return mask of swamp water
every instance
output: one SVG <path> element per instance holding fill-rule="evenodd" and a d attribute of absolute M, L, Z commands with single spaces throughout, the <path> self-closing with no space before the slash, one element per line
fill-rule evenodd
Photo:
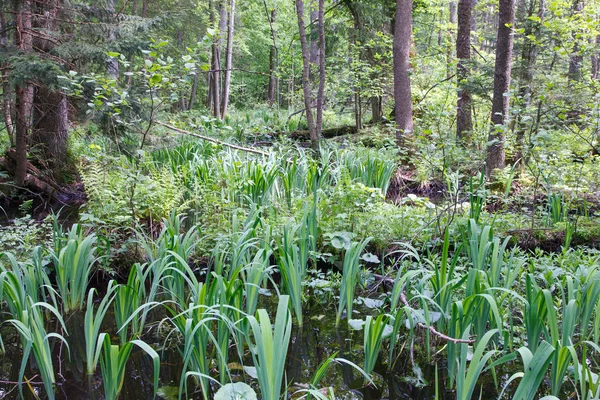
<path fill-rule="evenodd" d="M 372 376 L 376 386 L 365 386 L 364 377 L 352 367 L 343 363 L 336 364 L 330 368 L 320 386 L 333 388 L 336 399 L 352 400 L 357 399 L 411 399 L 415 400 L 456 399 L 454 392 L 447 389 L 446 361 L 433 353 L 428 360 L 425 353 L 424 331 L 417 329 L 415 333 L 414 355 L 418 362 L 412 363 L 410 356 L 410 344 L 406 343 L 390 371 L 388 367 L 386 340 Z M 363 366 L 363 331 L 343 327 L 339 329 L 334 328 L 335 312 L 333 306 L 325 309 L 307 310 L 304 326 L 301 330 L 294 326 L 287 355 L 286 370 L 288 393 L 294 399 L 302 396 L 294 393 L 307 388 L 316 370 L 324 360 L 336 353 L 338 358 L 343 358 L 353 362 L 359 366 Z M 74 400 L 84 399 L 101 400 L 105 397 L 99 365 L 92 380 L 85 377 L 83 313 L 77 311 L 64 320 L 69 331 L 70 361 L 65 347 L 54 341 L 55 366 L 57 375 L 56 398 Z M 160 384 L 157 398 L 169 400 L 178 398 L 179 384 L 183 366 L 179 352 L 176 348 L 165 344 L 165 334 L 159 323 L 149 324 L 149 332 L 142 338 L 154 347 L 161 357 Z M 128 362 L 120 400 L 140 400 L 153 398 L 153 361 L 143 352 L 135 347 Z M 19 390 L 16 385 L 22 354 L 16 332 L 5 324 L 2 333 L 6 351 L 0 358 L 0 399 L 20 399 Z M 252 360 L 247 351 L 244 357 L 244 367 L 236 360 L 235 351 L 231 351 L 229 367 L 232 381 L 243 381 L 251 385 L 259 393 L 258 382 L 253 377 Z M 30 366 L 24 376 L 32 382 L 23 384 L 23 395 L 25 399 L 45 398 L 43 387 Z M 491 376 L 487 373 L 482 379 L 483 384 L 475 390 L 475 398 L 493 399 L 499 396 Z M 505 366 L 496 370 L 500 389 L 512 373 Z M 113 331 L 115 326 L 114 315 L 107 314 L 103 323 L 107 330 Z M 190 384 L 189 399 L 203 399 L 199 389 Z M 370 311 L 363 305 L 358 307 L 356 318 L 364 318 Z M 165 316 L 154 313 L 152 320 L 159 321 Z M 213 376 L 218 379 L 218 373 L 214 364 Z M 59 366 L 59 357 L 64 362 Z M 219 388 L 213 384 L 214 391 Z M 262 305 L 271 308 L 268 304 Z"/>

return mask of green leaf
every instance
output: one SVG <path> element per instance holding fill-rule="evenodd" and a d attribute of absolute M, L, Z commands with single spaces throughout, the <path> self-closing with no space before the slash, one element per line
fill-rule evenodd
<path fill-rule="evenodd" d="M 154 86 L 160 83 L 161 83 L 163 78 L 161 74 L 153 74 L 149 81 L 150 85 Z"/>
<path fill-rule="evenodd" d="M 245 383 L 241 382 L 235 383 L 229 383 L 221 387 L 216 393 L 213 400 L 258 400 L 255 392 L 250 386 Z"/>

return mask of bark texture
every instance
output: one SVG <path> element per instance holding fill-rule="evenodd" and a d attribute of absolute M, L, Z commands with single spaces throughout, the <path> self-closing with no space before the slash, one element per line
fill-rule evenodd
<path fill-rule="evenodd" d="M 494 91 L 492 104 L 491 125 L 491 129 L 488 139 L 488 144 L 486 162 L 486 173 L 489 177 L 494 169 L 501 169 L 505 167 L 505 125 L 508 116 L 509 100 L 508 92 L 510 87 L 511 73 L 511 64 L 513 48 L 513 42 L 512 27 L 514 23 L 515 10 L 514 7 L 514 0 L 500 0 L 499 5 L 499 20 L 496 47 L 496 56 L 494 76 Z"/>
<path fill-rule="evenodd" d="M 569 59 L 568 78 L 569 85 L 570 87 L 573 83 L 581 81 L 582 77 L 582 69 L 583 57 L 580 51 L 580 45 L 579 41 L 574 32 L 572 37 L 573 41 L 573 49 Z M 584 5 L 583 0 L 574 0 L 572 8 L 573 15 L 575 16 L 579 15 L 583 11 Z"/>
<path fill-rule="evenodd" d="M 28 140 L 30 128 L 31 114 L 33 102 L 33 87 L 30 82 L 23 82 L 16 87 L 16 119 L 15 142 L 15 160 L 14 181 L 17 186 L 23 186 L 27 173 L 27 162 Z M 25 0 L 17 3 L 18 7 L 16 10 L 16 28 L 15 43 L 21 52 L 28 52 L 32 51 L 33 45 L 32 37 L 30 33 L 32 29 L 32 0 Z"/>
<path fill-rule="evenodd" d="M 225 81 L 224 83 L 222 105 L 221 112 L 223 119 L 226 116 L 229 104 L 230 90 L 232 69 L 233 55 L 233 43 L 235 20 L 235 0 L 230 0 L 229 7 L 228 36 L 227 34 L 226 62 Z"/>
<path fill-rule="evenodd" d="M 318 11 L 318 36 L 319 58 L 319 84 L 317 97 L 316 114 L 316 132 L 317 138 L 320 137 L 322 130 L 322 124 L 324 105 L 324 95 L 326 80 L 326 70 L 325 47 L 325 23 L 324 0 L 319 0 Z"/>
<path fill-rule="evenodd" d="M 397 142 L 400 146 L 404 146 L 408 137 L 412 136 L 413 132 L 412 101 L 409 71 L 410 69 L 410 48 L 412 28 L 412 0 L 396 0 L 396 6 L 394 30 L 393 53 L 395 111 L 396 133 Z"/>
<path fill-rule="evenodd" d="M 457 79 L 458 93 L 456 122 L 457 130 L 457 138 L 462 141 L 468 141 L 473 128 L 472 115 L 472 97 L 468 85 L 468 81 L 470 74 L 471 42 L 471 27 L 473 0 L 459 0 L 457 13 L 458 29 L 456 44 L 456 52 L 458 60 L 457 67 Z"/>
<path fill-rule="evenodd" d="M 318 137 L 312 110 L 311 84 L 311 70 L 310 51 L 307 38 L 304 20 L 305 10 L 303 0 L 295 0 L 299 31 L 303 64 L 302 85 L 304 97 L 305 110 L 308 126 L 309 136 L 314 149 L 318 148 Z"/>
<path fill-rule="evenodd" d="M 267 91 L 267 100 L 270 107 L 273 107 L 275 100 L 275 93 L 277 85 L 277 73 L 278 57 L 277 38 L 277 34 L 274 25 L 276 21 L 277 15 L 276 9 L 272 9 L 269 16 L 267 11 L 267 17 L 269 18 L 269 22 L 271 31 L 271 35 L 273 43 L 270 48 L 269 63 L 269 81 Z"/>
<path fill-rule="evenodd" d="M 544 18 L 545 0 L 529 0 L 526 4 L 526 21 L 523 34 L 523 43 L 521 49 L 518 70 L 518 79 L 519 83 L 518 96 L 522 110 L 527 110 L 531 104 L 532 88 L 531 88 L 534 76 L 534 67 L 536 63 L 539 48 L 537 44 L 540 33 L 541 22 Z M 524 152 L 526 126 L 519 113 L 516 122 L 516 151 L 515 158 L 519 163 L 523 164 L 525 155 Z M 538 17 L 540 22 L 535 21 L 531 18 L 536 14 L 536 8 Z M 529 40 L 532 36 L 536 40 Z"/>

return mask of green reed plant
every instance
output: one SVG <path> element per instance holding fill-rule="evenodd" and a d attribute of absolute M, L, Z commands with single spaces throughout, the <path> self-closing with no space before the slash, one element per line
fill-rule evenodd
<path fill-rule="evenodd" d="M 474 219 L 469 219 L 469 244 L 468 251 L 473 267 L 478 270 L 487 270 L 487 259 L 493 244 L 492 240 L 493 236 L 491 226 L 486 225 L 480 227 Z"/>
<path fill-rule="evenodd" d="M 232 339 L 232 321 L 241 321 L 242 317 L 241 311 L 243 307 L 244 297 L 244 284 L 238 279 L 227 281 L 221 276 L 213 274 L 215 289 L 213 302 L 217 305 L 219 317 L 216 323 L 217 327 L 217 341 L 219 350 L 216 356 L 220 377 L 220 384 L 226 384 L 229 379 L 228 361 L 229 359 L 229 350 Z M 238 331 L 239 333 L 237 343 L 243 343 L 242 333 Z M 240 353 L 240 360 L 243 358 Z"/>
<path fill-rule="evenodd" d="M 152 358 L 153 362 L 154 374 L 153 379 L 154 393 L 153 397 L 156 397 L 158 386 L 158 382 L 160 371 L 160 360 L 159 356 L 154 349 L 146 343 L 140 340 L 133 340 L 121 346 L 112 344 L 109 335 L 105 334 L 99 337 L 100 340 L 97 346 L 95 359 L 100 358 L 101 367 L 105 397 L 106 400 L 116 400 L 118 397 L 123 385 L 126 366 L 134 346 L 136 346 Z"/>
<path fill-rule="evenodd" d="M 270 259 L 273 252 L 268 243 L 268 240 L 264 240 L 263 243 L 264 248 L 260 248 L 256 253 L 250 264 L 243 269 L 240 274 L 244 283 L 246 311 L 247 314 L 252 315 L 255 313 L 257 307 L 259 291 L 262 283 L 267 276 L 271 268 Z"/>
<path fill-rule="evenodd" d="M 65 313 L 82 308 L 84 303 L 91 274 L 93 265 L 96 261 L 95 255 L 97 238 L 95 234 L 85 235 L 80 225 L 74 224 L 65 237 L 60 239 L 60 245 L 55 244 L 55 250 L 52 254 L 56 275 L 56 280 L 58 291 L 62 300 L 63 309 Z"/>
<path fill-rule="evenodd" d="M 141 231 L 137 232 L 140 244 L 144 250 L 146 257 L 153 267 L 157 267 L 161 272 L 160 276 L 162 285 L 166 288 L 174 301 L 185 304 L 185 275 L 189 276 L 189 267 L 187 263 L 191 257 L 197 242 L 199 234 L 197 228 L 193 226 L 185 232 L 183 228 L 185 217 L 177 214 L 174 209 L 168 218 L 162 219 L 163 227 L 156 240 L 154 240 Z"/>
<path fill-rule="evenodd" d="M 527 342 L 527 348 L 532 352 L 536 352 L 542 332 L 546 329 L 546 323 L 548 316 L 548 307 L 546 303 L 547 296 L 544 292 L 535 282 L 535 278 L 530 274 L 526 275 L 525 298 L 525 303 L 524 322 L 526 330 Z"/>
<path fill-rule="evenodd" d="M 282 287 L 285 293 L 289 295 L 292 309 L 296 317 L 299 327 L 303 326 L 302 304 L 303 300 L 303 284 L 306 276 L 308 260 L 308 247 L 309 237 L 297 237 L 300 230 L 300 226 L 289 222 L 284 228 L 281 240 L 278 244 L 277 255 L 277 264 L 281 273 L 282 281 Z"/>
<path fill-rule="evenodd" d="M 26 306 L 17 318 L 10 319 L 6 321 L 16 329 L 19 335 L 23 351 L 22 359 L 18 376 L 18 384 L 21 397 L 23 397 L 22 385 L 26 368 L 32 354 L 43 382 L 46 394 L 50 400 L 54 400 L 55 396 L 54 394 L 55 374 L 53 362 L 54 357 L 50 344 L 50 339 L 56 339 L 62 342 L 69 351 L 69 347 L 65 337 L 57 333 L 48 333 L 45 328 L 45 323 L 41 309 L 45 309 L 49 311 L 58 322 L 64 333 L 68 333 L 63 320 L 58 310 L 50 304 L 42 302 L 33 303 L 29 297 Z"/>
<path fill-rule="evenodd" d="M 244 268 L 248 266 L 252 260 L 253 254 L 260 242 L 256 235 L 256 228 L 261 222 L 261 213 L 259 207 L 253 207 L 243 223 L 238 218 L 236 214 L 233 217 L 231 233 L 227 237 L 222 237 L 215 247 L 212 253 L 212 270 L 219 275 L 225 276 L 229 280 L 236 278 Z"/>
<path fill-rule="evenodd" d="M 481 173 L 478 176 L 478 182 L 474 182 L 473 176 L 469 178 L 469 202 L 470 206 L 469 210 L 470 214 L 469 218 L 479 224 L 479 219 L 485 203 L 486 197 L 486 193 L 484 185 L 485 181 L 485 174 Z"/>
<path fill-rule="evenodd" d="M 364 352 L 365 358 L 363 371 L 368 375 L 371 374 L 378 359 L 382 344 L 385 330 L 389 319 L 387 315 L 382 314 L 373 319 L 373 316 L 367 316 L 364 327 Z"/>
<path fill-rule="evenodd" d="M 547 202 L 547 206 L 549 218 L 550 218 L 549 223 L 554 224 L 558 223 L 563 222 L 567 214 L 567 209 L 565 205 L 564 199 L 564 195 L 560 193 L 553 193 L 548 195 Z"/>
<path fill-rule="evenodd" d="M 387 192 L 391 179 L 397 168 L 396 162 L 389 158 L 383 158 L 379 152 L 368 151 L 365 153 L 356 149 L 340 152 L 340 162 L 348 171 L 353 180 L 357 180 L 366 186 L 380 189 L 384 196 Z"/>
<path fill-rule="evenodd" d="M 433 267 L 434 273 L 431 279 L 431 284 L 435 295 L 434 300 L 445 315 L 438 320 L 438 327 L 443 331 L 445 327 L 446 321 L 449 317 L 451 313 L 452 301 L 452 296 L 457 289 L 461 286 L 463 280 L 454 277 L 460 254 L 460 250 L 457 250 L 449 262 L 449 250 L 450 242 L 448 229 L 445 230 L 441 259 L 439 263 L 426 259 L 425 261 Z"/>
<path fill-rule="evenodd" d="M 0 298 L 5 300 L 13 317 L 18 318 L 27 307 L 28 297 L 34 303 L 50 301 L 55 308 L 58 308 L 55 289 L 52 286 L 49 278 L 43 266 L 43 251 L 41 247 L 36 247 L 32 252 L 30 258 L 25 262 L 20 262 L 10 253 L 0 253 L 0 261 L 4 258 L 8 259 L 11 269 L 7 268 L 0 263 Z"/>
<path fill-rule="evenodd" d="M 575 288 L 576 297 L 581 309 L 580 318 L 580 337 L 584 340 L 590 340 L 590 324 L 595 324 L 594 331 L 598 331 L 598 327 L 600 323 L 600 271 L 599 267 L 595 266 L 587 269 L 581 269 L 581 279 L 575 279 Z M 598 335 L 594 333 L 594 341 L 598 343 Z M 595 311 L 595 319 L 591 318 Z"/>
<path fill-rule="evenodd" d="M 461 400 L 469 400 L 472 398 L 477 382 L 487 363 L 497 352 L 496 350 L 486 350 L 490 341 L 494 335 L 498 334 L 498 329 L 493 329 L 488 332 L 479 340 L 474 349 L 469 362 L 469 345 L 466 343 L 460 343 L 460 350 L 456 375 L 456 399 Z M 462 337 L 463 341 L 469 339 L 469 329 L 468 326 Z"/>
<path fill-rule="evenodd" d="M 369 242 L 371 238 L 368 238 L 361 242 L 352 242 L 347 249 L 345 253 L 343 262 L 342 279 L 340 287 L 340 296 L 336 318 L 336 327 L 339 327 L 342 315 L 345 309 L 347 316 L 347 320 L 352 319 L 352 314 L 355 291 L 358 281 L 358 277 L 360 265 L 360 257 Z"/>
<path fill-rule="evenodd" d="M 190 306 L 182 312 L 168 319 L 183 338 L 183 347 L 181 351 L 183 362 L 183 367 L 179 389 L 179 399 L 187 392 L 189 377 L 194 377 L 200 385 L 204 399 L 210 399 L 210 389 L 209 380 L 213 380 L 210 376 L 210 353 L 209 344 L 212 344 L 217 356 L 217 361 L 221 367 L 227 363 L 218 360 L 223 358 L 220 343 L 213 333 L 215 324 L 222 320 L 226 320 L 230 328 L 234 330 L 234 323 L 227 320 L 227 317 L 218 311 L 223 308 L 214 303 L 220 299 L 219 292 L 219 283 L 215 278 L 206 283 L 197 282 L 194 286 L 190 286 Z"/>
<path fill-rule="evenodd" d="M 499 397 L 502 398 L 503 393 L 512 382 L 519 378 L 521 379 L 517 388 L 512 396 L 513 400 L 534 400 L 538 395 L 538 390 L 540 385 L 545 377 L 553 355 L 555 350 L 552 345 L 545 341 L 542 341 L 533 354 L 528 347 L 522 347 L 517 350 L 523 361 L 523 372 L 518 372 L 512 375 L 507 381 Z M 553 396 L 548 396 L 544 399 L 557 399 Z"/>
<path fill-rule="evenodd" d="M 267 204 L 270 200 L 272 189 L 278 176 L 278 165 L 271 160 L 266 163 L 256 160 L 251 160 L 245 162 L 240 169 L 241 177 L 241 194 L 249 199 L 250 203 L 255 204 Z M 241 204 L 245 204 L 242 200 Z"/>
<path fill-rule="evenodd" d="M 123 345 L 128 341 L 130 329 L 132 334 L 139 335 L 141 334 L 139 318 L 129 319 L 132 314 L 141 306 L 142 294 L 143 293 L 142 282 L 140 278 L 143 274 L 139 265 L 137 264 L 131 268 L 126 285 L 118 285 L 115 291 L 114 306 L 113 310 L 121 345 Z M 128 328 L 131 322 L 131 329 Z"/>
<path fill-rule="evenodd" d="M 86 369 L 88 376 L 92 376 L 95 372 L 99 354 L 97 350 L 98 343 L 102 343 L 104 334 L 100 333 L 102 323 L 106 314 L 109 310 L 112 303 L 115 297 L 115 291 L 119 289 L 114 280 L 111 280 L 108 285 L 107 291 L 100 303 L 95 313 L 93 300 L 95 289 L 90 289 L 88 294 L 86 310 L 84 318 L 84 328 L 86 363 Z"/>
<path fill-rule="evenodd" d="M 275 320 L 272 327 L 267 311 L 263 309 L 258 310 L 256 316 L 247 316 L 250 328 L 247 334 L 247 340 L 257 372 L 262 399 L 267 400 L 279 400 L 281 395 L 281 386 L 285 369 L 285 363 L 291 334 L 292 324 L 291 316 L 288 307 L 289 297 L 283 294 L 279 299 Z"/>
<path fill-rule="evenodd" d="M 362 375 L 368 383 L 374 386 L 374 384 L 369 374 L 357 365 L 348 360 L 344 358 L 337 358 L 338 351 L 326 359 L 319 365 L 314 374 L 310 384 L 310 388 L 316 389 L 331 367 L 336 364 L 344 364 L 348 365 L 354 369 Z M 310 399 L 310 394 L 306 397 Z"/>

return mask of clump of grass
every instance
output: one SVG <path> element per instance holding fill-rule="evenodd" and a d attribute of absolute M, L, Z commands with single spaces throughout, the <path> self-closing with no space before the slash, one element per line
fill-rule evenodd
<path fill-rule="evenodd" d="M 339 327 L 342 315 L 345 309 L 348 321 L 352 314 L 355 291 L 358 281 L 358 276 L 360 265 L 360 257 L 370 240 L 370 237 L 361 242 L 352 242 L 349 246 L 345 253 L 343 262 L 342 279 L 340 289 L 340 298 L 336 318 L 336 327 Z"/>
<path fill-rule="evenodd" d="M 82 309 L 84 303 L 91 273 L 93 265 L 96 260 L 95 254 L 97 238 L 95 234 L 85 235 L 81 226 L 76 223 L 69 231 L 65 237 L 59 239 L 59 244 L 55 243 L 55 249 L 52 256 L 56 273 L 56 281 L 65 314 L 71 311 Z"/>

